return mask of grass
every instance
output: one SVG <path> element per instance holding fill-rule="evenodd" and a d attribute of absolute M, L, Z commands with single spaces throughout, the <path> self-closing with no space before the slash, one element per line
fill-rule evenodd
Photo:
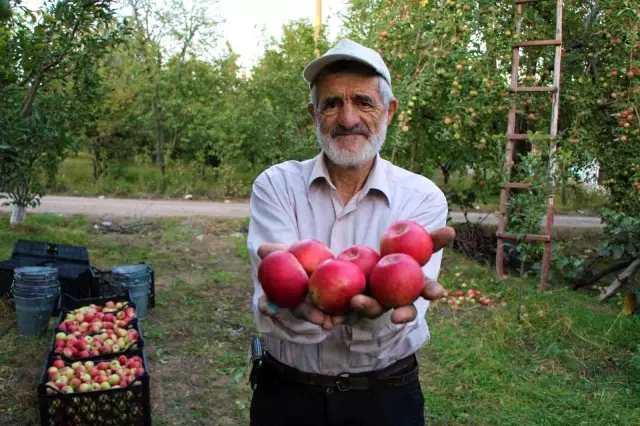
<path fill-rule="evenodd" d="M 418 352 L 428 425 L 640 425 L 639 393 L 640 365 L 632 357 L 638 357 L 639 317 L 619 317 L 616 303 L 600 304 L 586 294 L 558 288 L 546 293 L 538 293 L 536 280 L 526 280 L 526 319 L 517 321 L 519 279 L 510 278 L 504 282 L 497 280 L 494 272 L 447 249 L 440 280 L 450 289 L 476 288 L 499 302 L 493 307 L 470 305 L 454 312 L 438 301 L 427 314 L 433 340 Z M 247 425 L 251 395 L 246 382 L 248 345 L 255 332 L 251 311 L 251 285 L 244 241 L 245 222 L 193 218 L 152 220 L 141 235 L 94 234 L 92 219 L 31 214 L 24 229 L 10 230 L 7 216 L 0 215 L 0 258 L 9 257 L 14 241 L 22 237 L 88 246 L 93 264 L 102 269 L 129 262 L 149 261 L 156 271 L 156 305 L 143 327 L 150 364 L 154 425 Z M 51 333 L 31 339 L 19 336 L 14 326 L 0 338 L 0 424 L 35 424 L 37 413 L 35 388 Z M 0 312 L 0 333 L 15 320 L 15 314 L 4 303 Z M 206 234 L 202 242 L 195 237 Z"/>
<path fill-rule="evenodd" d="M 181 198 L 187 194 L 206 199 L 235 198 L 233 197 L 245 198 L 249 196 L 253 179 L 257 176 L 257 172 L 248 168 L 239 167 L 234 170 L 228 167 L 213 168 L 206 167 L 203 175 L 194 167 L 177 163 L 168 164 L 165 174 L 165 191 L 161 190 L 162 177 L 156 165 L 122 161 L 110 163 L 107 175 L 94 182 L 91 158 L 87 153 L 81 152 L 76 156 L 68 157 L 61 166 L 54 183 L 50 184 L 51 193 L 64 195 L 87 196 L 109 195 L 118 197 L 163 198 Z"/>
<path fill-rule="evenodd" d="M 202 199 L 239 198 L 245 199 L 250 195 L 251 184 L 259 171 L 248 168 L 243 172 L 243 167 L 214 169 L 210 167 L 206 168 L 204 177 L 197 173 L 193 167 L 176 164 L 169 165 L 166 174 L 166 188 L 164 193 L 161 192 L 161 176 L 159 170 L 152 164 L 143 164 L 120 162 L 111 165 L 107 176 L 94 182 L 90 155 L 81 151 L 77 156 L 68 157 L 63 163 L 57 176 L 55 184 L 51 185 L 51 194 L 86 196 L 106 195 L 120 197 L 138 197 L 142 198 L 175 197 L 182 198 L 186 193 Z M 557 194 L 556 210 L 558 214 L 581 214 L 598 216 L 606 203 L 604 195 L 598 191 L 585 189 L 574 185 L 567 192 L 567 202 L 563 205 L 561 190 Z M 471 177 L 454 173 L 449 184 L 451 188 L 461 188 L 471 184 Z M 497 211 L 499 202 L 499 194 L 483 203 L 478 203 L 479 212 Z M 441 171 L 436 171 L 433 176 L 429 176 L 439 187 L 444 188 L 444 180 Z"/>

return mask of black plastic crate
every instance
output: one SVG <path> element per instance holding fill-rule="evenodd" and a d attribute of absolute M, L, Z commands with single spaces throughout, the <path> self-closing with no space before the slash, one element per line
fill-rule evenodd
<path fill-rule="evenodd" d="M 94 281 L 94 274 L 93 270 L 90 266 L 26 256 L 19 256 L 0 263 L 0 297 L 11 297 L 11 285 L 13 281 L 15 269 L 23 267 L 33 267 L 35 266 L 55 268 L 58 272 L 58 281 L 60 282 L 61 292 L 71 295 L 76 298 L 87 298 L 92 296 L 92 285 Z"/>
<path fill-rule="evenodd" d="M 93 304 L 102 306 L 109 301 L 119 302 L 120 301 L 129 303 L 126 307 L 131 307 L 136 308 L 135 303 L 131 302 L 130 298 L 126 296 L 114 298 L 113 297 L 103 298 L 94 298 L 78 300 L 68 295 L 62 295 L 60 305 L 61 306 L 59 317 L 55 324 L 52 338 L 49 350 L 52 354 L 68 362 L 83 361 L 94 360 L 106 356 L 114 356 L 127 355 L 134 351 L 144 349 L 145 345 L 142 331 L 139 321 L 135 319 L 129 322 L 124 328 L 128 330 L 134 328 L 138 333 L 138 338 L 137 342 L 115 353 L 97 355 L 83 358 L 79 357 L 68 357 L 62 354 L 55 353 L 56 345 L 56 333 L 63 332 L 69 336 L 69 332 L 60 331 L 58 327 L 64 320 L 67 314 L 74 309 Z M 87 335 L 95 336 L 99 333 L 88 332 Z"/>
<path fill-rule="evenodd" d="M 34 257 L 38 257 L 49 260 L 82 264 L 87 266 L 90 265 L 88 248 L 80 246 L 72 246 L 46 242 L 24 240 L 20 240 L 15 243 L 13 251 L 12 257 L 25 256 Z"/>
<path fill-rule="evenodd" d="M 85 306 L 93 304 L 101 306 L 105 305 L 108 301 L 119 302 L 126 302 L 135 308 L 135 303 L 131 299 L 128 292 L 126 292 L 121 295 L 108 296 L 102 297 L 76 298 L 69 294 L 63 294 L 61 304 L 61 308 L 67 310 L 73 310 Z"/>
<path fill-rule="evenodd" d="M 37 389 L 41 426 L 111 425 L 116 426 L 126 425 L 137 426 L 150 426 L 152 422 L 150 398 L 150 376 L 146 354 L 142 349 L 131 354 L 142 358 L 145 372 L 137 378 L 135 382 L 123 388 L 73 393 L 63 393 L 48 386 L 48 369 L 58 357 L 50 353 L 43 366 Z M 96 361 L 110 361 L 118 357 L 110 356 L 105 356 Z"/>

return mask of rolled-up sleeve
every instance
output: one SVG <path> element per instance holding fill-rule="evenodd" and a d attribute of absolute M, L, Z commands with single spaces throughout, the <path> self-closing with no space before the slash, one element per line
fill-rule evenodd
<path fill-rule="evenodd" d="M 425 317 L 430 302 L 421 297 L 414 303 L 418 313 L 414 321 L 404 324 L 394 324 L 391 320 L 391 310 L 375 320 L 363 319 L 356 324 L 352 326 L 349 345 L 351 351 L 357 352 L 381 359 L 390 357 L 395 352 L 400 352 L 404 347 L 413 345 L 410 341 L 412 335 L 419 334 L 422 340 L 428 339 L 429 332 Z M 420 224 L 431 233 L 446 226 L 446 220 L 448 212 L 448 206 L 444 194 L 439 190 L 429 196 L 425 197 L 415 210 L 399 220 L 412 220 Z M 432 255 L 430 260 L 422 267 L 425 277 L 437 281 L 439 273 L 443 254 L 442 250 Z"/>
<path fill-rule="evenodd" d="M 263 173 L 256 180 L 253 185 L 250 201 L 250 218 L 247 241 L 254 287 L 253 304 L 253 311 L 258 331 L 265 335 L 279 339 L 302 344 L 313 344 L 321 342 L 327 338 L 327 332 L 320 327 L 310 322 L 297 318 L 287 309 L 279 308 L 275 318 L 263 315 L 258 308 L 258 301 L 264 293 L 257 276 L 260 259 L 258 255 L 258 249 L 262 244 L 271 243 L 291 245 L 300 239 L 297 230 L 295 214 L 287 207 L 290 203 L 283 202 L 281 197 L 287 197 L 286 188 L 279 188 L 277 183 L 272 182 L 267 173 Z"/>

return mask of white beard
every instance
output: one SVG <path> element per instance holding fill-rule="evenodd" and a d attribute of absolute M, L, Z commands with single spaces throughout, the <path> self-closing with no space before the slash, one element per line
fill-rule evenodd
<path fill-rule="evenodd" d="M 331 162 L 341 167 L 358 167 L 375 158 L 384 144 L 386 137 L 388 116 L 385 114 L 383 120 L 380 124 L 378 133 L 370 135 L 368 144 L 358 151 L 340 148 L 334 139 L 330 135 L 326 135 L 322 133 L 319 122 L 316 126 L 316 132 L 318 143 Z"/>

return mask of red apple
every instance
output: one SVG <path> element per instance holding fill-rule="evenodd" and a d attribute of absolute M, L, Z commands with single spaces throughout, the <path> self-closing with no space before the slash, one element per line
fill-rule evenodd
<path fill-rule="evenodd" d="M 391 254 L 400 253 L 406 254 L 414 258 L 418 262 L 419 266 L 423 266 L 428 262 L 432 255 L 433 249 L 433 243 L 430 233 L 422 226 L 414 221 L 404 220 L 393 223 L 381 237 L 380 252 L 381 257 Z"/>
<path fill-rule="evenodd" d="M 59 359 L 57 359 L 53 362 L 53 366 L 59 369 L 62 368 L 64 368 L 65 365 L 63 361 Z"/>
<path fill-rule="evenodd" d="M 329 248 L 322 242 L 316 239 L 305 239 L 295 243 L 289 247 L 288 252 L 294 255 L 309 276 L 317 269 L 320 264 L 327 260 L 332 259 L 335 257 Z"/>
<path fill-rule="evenodd" d="M 355 295 L 363 293 L 366 288 L 366 277 L 364 273 L 358 266 L 351 262 L 345 260 L 333 259 L 322 263 L 311 276 L 309 280 L 309 292 L 313 301 L 316 306 L 326 313 L 334 315 L 340 315 L 346 313 L 349 309 L 351 300 Z"/>
<path fill-rule="evenodd" d="M 368 279 L 372 270 L 380 259 L 380 256 L 374 249 L 362 244 L 351 246 L 342 251 L 337 257 L 337 259 L 349 261 L 358 266 L 364 273 L 366 278 Z"/>
<path fill-rule="evenodd" d="M 385 308 L 393 308 L 412 304 L 420 295 L 425 286 L 425 279 L 424 274 L 420 265 L 412 256 L 404 253 L 394 253 L 382 257 L 371 273 L 370 282 L 370 291 L 372 296 Z"/>
<path fill-rule="evenodd" d="M 258 278 L 261 285 L 268 300 L 280 307 L 285 308 L 295 308 L 303 302 L 307 294 L 308 282 L 308 274 L 293 254 L 287 251 L 278 250 L 268 254 L 261 262 L 258 269 Z"/>

